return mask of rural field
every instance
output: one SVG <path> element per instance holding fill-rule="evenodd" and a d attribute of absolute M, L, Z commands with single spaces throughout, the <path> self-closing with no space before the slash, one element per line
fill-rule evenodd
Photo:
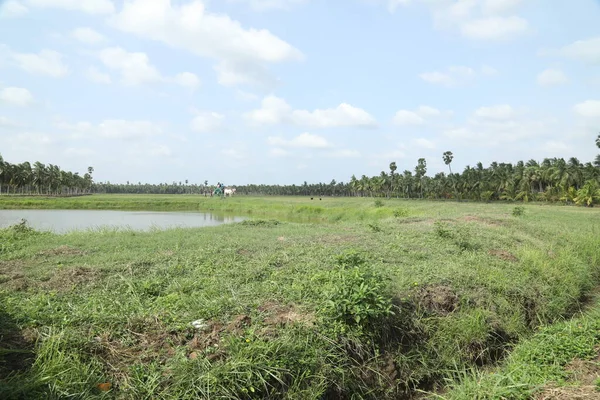
<path fill-rule="evenodd" d="M 596 396 L 600 334 L 600 306 L 597 296 L 600 279 L 600 210 L 593 208 L 514 203 L 481 203 L 361 198 L 256 197 L 210 198 L 188 195 L 95 195 L 69 198 L 0 196 L 0 209 L 72 209 L 204 211 L 246 217 L 245 221 L 212 227 L 144 231 L 101 229 L 59 234 L 35 231 L 23 223 L 0 230 L 0 399 L 356 399 L 568 399 L 578 394 Z"/>

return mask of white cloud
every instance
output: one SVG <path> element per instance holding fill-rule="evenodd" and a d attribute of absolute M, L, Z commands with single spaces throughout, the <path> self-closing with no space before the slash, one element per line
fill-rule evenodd
<path fill-rule="evenodd" d="M 304 110 L 294 110 L 292 114 L 292 120 L 299 125 L 317 128 L 340 127 L 373 127 L 377 125 L 375 119 L 368 113 L 364 110 L 345 103 L 343 103 L 334 109 L 318 109 L 311 112 Z"/>
<path fill-rule="evenodd" d="M 423 138 L 418 138 L 414 140 L 413 141 L 414 145 L 415 145 L 422 148 L 429 149 L 433 149 L 436 147 L 434 142 L 430 140 Z"/>
<path fill-rule="evenodd" d="M 292 109 L 287 103 L 286 101 L 273 95 L 269 95 L 261 101 L 261 108 L 256 110 L 251 111 L 244 114 L 244 118 L 256 125 L 272 125 L 282 123 L 289 119 Z"/>
<path fill-rule="evenodd" d="M 326 154 L 325 156 L 332 158 L 357 158 L 361 157 L 361 153 L 359 151 L 350 149 L 342 149 L 338 150 L 335 150 Z"/>
<path fill-rule="evenodd" d="M 419 125 L 424 123 L 424 119 L 415 112 L 407 110 L 400 110 L 396 112 L 393 118 L 393 123 L 396 125 Z"/>
<path fill-rule="evenodd" d="M 129 139 L 134 139 L 145 138 L 162 134 L 162 129 L 155 124 L 149 121 L 138 121 L 116 120 L 106 120 L 98 125 L 98 129 L 100 136 L 108 138 Z"/>
<path fill-rule="evenodd" d="M 244 117 L 250 122 L 257 125 L 270 125 L 288 122 L 301 126 L 316 128 L 347 127 L 374 127 L 378 124 L 373 117 L 364 110 L 345 103 L 340 104 L 338 107 L 331 109 L 318 109 L 313 111 L 303 110 L 293 110 L 285 100 L 272 95 L 264 98 L 261 103 L 261 108 L 244 114 Z"/>
<path fill-rule="evenodd" d="M 0 4 L 0 18 L 16 18 L 24 15 L 28 13 L 28 8 L 24 6 L 21 2 L 13 0 L 8 0 Z"/>
<path fill-rule="evenodd" d="M 233 148 L 229 148 L 221 151 L 221 154 L 226 157 L 231 158 L 238 160 L 241 160 L 247 158 L 246 154 L 242 151 L 238 149 Z"/>
<path fill-rule="evenodd" d="M 110 0 L 26 0 L 27 4 L 33 7 L 44 8 L 55 8 L 73 11 L 80 11 L 88 14 L 97 15 L 112 14 L 115 10 L 114 3 Z"/>
<path fill-rule="evenodd" d="M 6 87 L 0 91 L 0 100 L 4 103 L 16 106 L 24 107 L 32 104 L 34 100 L 33 96 L 28 90 L 24 88 L 14 87 Z"/>
<path fill-rule="evenodd" d="M 428 106 L 419 106 L 416 112 L 420 116 L 425 118 L 430 117 L 434 117 L 441 116 L 443 113 L 439 110 L 435 108 Z"/>
<path fill-rule="evenodd" d="M 405 110 L 401 110 L 397 111 L 391 121 L 396 125 L 400 126 L 405 125 L 422 125 L 434 119 L 451 116 L 453 113 L 450 111 L 441 111 L 438 109 L 428 106 L 419 106 L 415 111 Z"/>
<path fill-rule="evenodd" d="M 486 65 L 484 65 L 481 69 L 481 73 L 486 76 L 494 76 L 498 74 L 498 70 L 490 66 Z"/>
<path fill-rule="evenodd" d="M 555 155 L 560 156 L 564 154 L 572 152 L 572 147 L 564 142 L 559 140 L 551 140 L 541 145 L 544 152 L 551 156 Z"/>
<path fill-rule="evenodd" d="M 437 71 L 420 73 L 419 77 L 430 84 L 435 84 L 450 87 L 454 87 L 467 84 L 473 80 L 477 75 L 476 71 L 470 67 L 460 66 L 451 66 L 444 72 Z"/>
<path fill-rule="evenodd" d="M 572 43 L 557 50 L 543 50 L 539 53 L 542 55 L 555 55 L 578 60 L 588 64 L 596 65 L 600 63 L 600 36 L 594 38 L 579 40 Z"/>
<path fill-rule="evenodd" d="M 443 131 L 443 136 L 452 140 L 454 144 L 472 148 L 480 148 L 484 147 L 491 148 L 525 141 L 529 139 L 537 139 L 546 136 L 556 127 L 557 121 L 550 118 L 542 118 L 536 115 L 531 115 L 524 112 L 519 112 L 509 105 L 500 105 L 489 107 L 481 107 L 474 111 L 472 116 L 467 119 L 466 123 L 448 128 Z"/>
<path fill-rule="evenodd" d="M 286 147 L 309 148 L 318 149 L 331 147 L 331 144 L 323 137 L 313 134 L 307 133 L 303 133 L 298 136 L 290 140 L 287 140 L 280 137 L 267 137 L 267 143 L 272 146 Z"/>
<path fill-rule="evenodd" d="M 4 116 L 0 116 L 0 128 L 15 128 L 20 126 L 19 124 Z"/>
<path fill-rule="evenodd" d="M 482 4 L 482 11 L 484 14 L 493 15 L 508 13 L 512 12 L 519 6 L 523 3 L 523 0 L 484 0 Z"/>
<path fill-rule="evenodd" d="M 183 87 L 188 87 L 186 88 L 194 89 L 200 86 L 201 82 L 197 75 L 189 72 L 184 72 L 175 76 L 173 80 L 177 84 Z"/>
<path fill-rule="evenodd" d="M 182 72 L 173 77 L 164 77 L 151 62 L 147 54 L 142 52 L 130 52 L 120 47 L 110 47 L 102 50 L 97 53 L 99 60 L 109 69 L 119 73 L 121 83 L 127 86 L 134 86 L 149 83 L 170 82 L 186 88 L 194 89 L 198 87 L 201 83 L 197 75 L 189 72 Z M 106 81 L 102 77 L 96 76 L 100 81 Z"/>
<path fill-rule="evenodd" d="M 222 127 L 225 116 L 221 114 L 214 112 L 200 112 L 191 122 L 190 126 L 193 131 L 204 133 L 209 132 L 214 132 L 220 130 Z"/>
<path fill-rule="evenodd" d="M 263 65 L 256 63 L 251 63 L 227 60 L 224 60 L 212 67 L 217 74 L 217 80 L 220 85 L 229 87 L 246 84 L 258 86 L 264 89 L 271 89 L 275 87 L 278 82 Z"/>
<path fill-rule="evenodd" d="M 242 2 L 246 3 L 253 9 L 257 11 L 264 11 L 278 9 L 282 10 L 286 10 L 290 9 L 294 6 L 302 4 L 307 2 L 307 0 L 227 0 L 230 2 L 240 3 Z"/>
<path fill-rule="evenodd" d="M 96 31 L 90 28 L 86 27 L 75 28 L 71 33 L 71 36 L 75 39 L 83 43 L 91 45 L 102 43 L 106 40 L 104 36 Z"/>
<path fill-rule="evenodd" d="M 152 144 L 145 153 L 151 155 L 149 156 L 167 157 L 171 157 L 173 154 L 171 148 L 166 145 L 162 144 Z"/>
<path fill-rule="evenodd" d="M 238 22 L 223 14 L 209 13 L 203 1 L 195 0 L 181 4 L 166 0 L 157 1 L 139 0 L 126 0 L 121 11 L 111 19 L 112 25 L 123 31 L 135 34 L 142 37 L 162 42 L 172 47 L 186 50 L 194 54 L 215 59 L 219 61 L 216 67 L 220 83 L 228 85 L 253 82 L 264 78 L 264 64 L 296 60 L 304 58 L 301 52 L 288 43 L 264 29 L 246 29 Z"/>
<path fill-rule="evenodd" d="M 504 40 L 513 39 L 529 31 L 529 26 L 528 21 L 523 18 L 515 16 L 509 17 L 491 17 L 472 20 L 461 25 L 461 31 L 464 36 L 471 39 L 482 40 Z"/>
<path fill-rule="evenodd" d="M 554 69 L 546 69 L 540 73 L 537 77 L 537 81 L 538 85 L 543 86 L 555 86 L 564 84 L 568 82 L 568 80 L 566 76 L 562 70 Z"/>
<path fill-rule="evenodd" d="M 521 0 L 415 0 L 416 3 L 422 3 L 429 7 L 435 26 L 440 29 L 456 29 L 465 37 L 476 40 L 502 40 L 513 39 L 529 31 L 529 24 L 526 19 L 512 14 L 521 3 Z M 388 0 L 388 7 L 392 13 L 398 6 L 411 4 L 411 0 Z"/>
<path fill-rule="evenodd" d="M 240 91 L 239 89 L 235 91 L 235 96 L 237 100 L 244 101 L 255 101 L 259 99 L 259 96 L 256 95 L 252 93 L 241 90 Z"/>
<path fill-rule="evenodd" d="M 596 118 L 600 119 L 600 100 L 588 100 L 574 106 L 573 108 L 574 112 L 580 116 L 587 118 L 592 118 L 596 119 Z"/>
<path fill-rule="evenodd" d="M 145 83 L 161 81 L 163 78 L 155 67 L 151 64 L 147 55 L 141 52 L 129 52 L 119 47 L 112 47 L 101 50 L 98 54 L 100 61 L 108 68 L 119 73 L 121 78 L 121 82 L 126 85 L 137 85 Z"/>
<path fill-rule="evenodd" d="M 497 120 L 507 120 L 514 117 L 516 115 L 516 111 L 509 105 L 496 105 L 498 106 L 485 107 L 481 107 L 475 111 L 474 115 L 479 118 Z"/>
<path fill-rule="evenodd" d="M 388 5 L 387 3 L 388 9 L 391 13 L 395 12 L 400 6 L 404 6 L 409 4 L 410 2 L 411 4 L 411 0 L 388 0 Z"/>
<path fill-rule="evenodd" d="M 289 155 L 290 153 L 286 150 L 279 147 L 274 147 L 269 150 L 269 155 L 273 157 L 285 157 Z"/>
<path fill-rule="evenodd" d="M 87 69 L 85 73 L 86 77 L 93 82 L 101 84 L 108 84 L 112 83 L 112 81 L 109 75 L 109 74 L 101 72 L 97 68 L 92 66 Z"/>
<path fill-rule="evenodd" d="M 61 54 L 55 51 L 49 50 L 41 50 L 38 54 L 32 53 L 13 53 L 12 57 L 19 67 L 30 74 L 53 77 L 54 78 L 58 78 L 63 77 L 69 73 L 69 69 L 63 62 Z"/>
<path fill-rule="evenodd" d="M 71 147 L 69 147 L 64 150 L 64 154 L 68 156 L 75 157 L 83 157 L 83 158 L 91 156 L 95 154 L 95 151 L 91 149 L 87 148 Z"/>

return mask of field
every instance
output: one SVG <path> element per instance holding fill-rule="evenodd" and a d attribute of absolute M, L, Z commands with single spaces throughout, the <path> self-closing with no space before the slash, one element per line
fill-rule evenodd
<path fill-rule="evenodd" d="M 593 209 L 558 206 L 411 201 L 359 198 L 207 198 L 196 196 L 93 196 L 73 198 L 34 198 L 0 197 L 0 208 L 59 208 L 217 211 L 251 217 L 242 223 L 206 228 L 143 232 L 104 230 L 59 235 L 36 232 L 23 225 L 0 230 L 0 399 L 112 398 L 117 399 L 393 399 L 417 396 L 448 399 L 531 398 L 538 393 L 549 393 L 573 382 L 570 365 L 598 358 L 600 315 L 595 296 L 600 280 L 600 211 Z"/>

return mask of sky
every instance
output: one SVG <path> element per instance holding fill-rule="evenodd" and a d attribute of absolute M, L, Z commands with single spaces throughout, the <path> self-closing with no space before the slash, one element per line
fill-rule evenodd
<path fill-rule="evenodd" d="M 286 184 L 312 182 L 348 181 L 352 175 L 377 175 L 395 161 L 400 172 L 414 169 L 420 157 L 427 159 L 428 175 L 448 170 L 441 157 L 446 150 L 454 153 L 453 172 L 469 165 L 560 157 L 591 161 L 598 151 L 593 142 L 600 129 L 600 0 L 61 0 L 0 0 L 0 154 L 8 162 L 39 161 L 82 173 L 93 165 L 95 181 L 154 183 L 180 181 L 237 184 Z"/>

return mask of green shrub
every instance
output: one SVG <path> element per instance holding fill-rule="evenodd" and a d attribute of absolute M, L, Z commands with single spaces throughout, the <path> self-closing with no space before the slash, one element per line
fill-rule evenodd
<path fill-rule="evenodd" d="M 521 206 L 518 206 L 513 208 L 512 215 L 516 217 L 524 215 L 525 209 L 525 208 Z"/>
<path fill-rule="evenodd" d="M 394 217 L 398 218 L 407 217 L 409 216 L 409 210 L 404 208 L 398 208 L 393 211 L 393 213 Z"/>
<path fill-rule="evenodd" d="M 378 208 L 380 207 L 383 207 L 384 206 L 384 202 L 382 200 L 378 199 L 376 201 L 375 199 L 374 206 Z"/>
<path fill-rule="evenodd" d="M 373 270 L 357 252 L 351 252 L 337 257 L 338 265 L 330 274 L 330 279 L 333 284 L 331 289 L 327 294 L 323 312 L 337 323 L 336 328 L 343 332 L 348 328 L 357 328 L 360 334 L 371 331 L 383 320 L 393 314 L 391 297 L 388 292 L 386 279 L 380 274 Z"/>

